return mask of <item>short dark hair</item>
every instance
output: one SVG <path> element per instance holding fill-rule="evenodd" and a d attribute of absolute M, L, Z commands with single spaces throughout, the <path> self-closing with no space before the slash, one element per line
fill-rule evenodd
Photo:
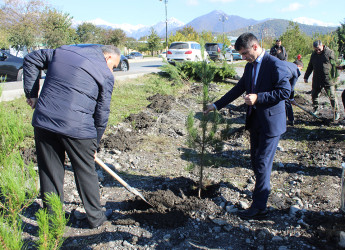
<path fill-rule="evenodd" d="M 251 33 L 243 33 L 243 34 L 239 36 L 235 43 L 235 49 L 238 51 L 242 49 L 246 49 L 249 48 L 255 41 L 258 45 L 259 43 L 259 42 L 255 35 L 254 35 Z"/>
<path fill-rule="evenodd" d="M 296 60 L 292 63 L 294 63 L 298 66 L 304 67 L 304 65 L 302 61 L 300 60 Z"/>
<path fill-rule="evenodd" d="M 322 41 L 321 40 L 317 40 L 313 42 L 313 47 L 316 48 L 321 45 L 322 45 Z"/>
<path fill-rule="evenodd" d="M 276 42 L 280 42 L 282 40 L 278 39 L 277 38 Z"/>

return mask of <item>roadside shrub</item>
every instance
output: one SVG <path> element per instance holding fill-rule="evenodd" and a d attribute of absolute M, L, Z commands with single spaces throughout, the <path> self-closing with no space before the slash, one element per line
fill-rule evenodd
<path fill-rule="evenodd" d="M 202 77 L 203 62 L 195 62 L 187 61 L 182 63 L 176 61 L 176 66 L 171 65 L 167 63 L 161 67 L 161 70 L 168 74 L 170 78 L 179 82 L 183 80 L 188 81 L 202 81 L 203 75 Z M 220 66 L 214 62 L 208 63 L 208 70 L 213 76 L 211 80 L 215 82 L 223 81 L 227 78 L 232 78 L 237 74 L 233 66 L 224 61 Z"/>

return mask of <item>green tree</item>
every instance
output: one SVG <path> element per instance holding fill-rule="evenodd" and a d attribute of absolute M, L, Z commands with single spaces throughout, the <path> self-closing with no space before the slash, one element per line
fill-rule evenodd
<path fill-rule="evenodd" d="M 8 39 L 11 46 L 18 50 L 22 50 L 25 46 L 29 51 L 35 48 L 40 44 L 41 40 L 41 33 L 40 24 L 41 16 L 45 8 L 45 4 L 39 0 L 30 0 L 26 1 L 22 0 L 5 0 L 3 5 L 0 6 L 1 11 L 0 26 L 3 27 L 8 34 Z"/>
<path fill-rule="evenodd" d="M 213 42 L 214 42 L 214 37 L 210 31 L 202 31 L 202 33 L 200 35 L 199 41 L 202 40 L 206 43 Z"/>
<path fill-rule="evenodd" d="M 280 39 L 282 42 L 282 44 L 286 49 L 288 56 L 289 60 L 292 61 L 296 58 L 297 55 L 300 54 L 303 56 L 312 53 L 311 48 L 312 40 L 310 37 L 303 33 L 301 31 L 298 24 L 293 22 L 289 22 L 289 26 L 288 26 L 286 31 L 281 35 Z"/>
<path fill-rule="evenodd" d="M 132 50 L 137 50 L 138 44 L 138 42 L 135 38 L 131 37 L 127 37 L 125 43 L 125 47 L 126 45 L 127 49 Z"/>
<path fill-rule="evenodd" d="M 222 148 L 222 142 L 220 138 L 216 134 L 218 125 L 220 121 L 219 113 L 216 110 L 211 118 L 209 115 L 201 114 L 199 126 L 199 130 L 195 123 L 194 117 L 197 116 L 192 112 L 188 115 L 186 123 L 187 131 L 187 145 L 196 151 L 198 155 L 198 160 L 197 164 L 199 167 L 199 182 L 198 195 L 201 199 L 201 192 L 205 188 L 203 184 L 204 173 L 203 172 L 208 160 L 207 155 L 211 153 L 213 149 L 218 149 Z M 212 99 L 209 94 L 209 86 L 214 76 L 215 71 L 211 70 L 210 65 L 206 61 L 202 61 L 200 67 L 198 71 L 199 76 L 202 82 L 202 109 L 204 112 L 207 108 L 207 104 L 211 102 Z M 202 46 L 202 57 L 204 53 L 204 42 L 201 40 L 200 42 Z M 209 124 L 211 121 L 211 127 Z"/>
<path fill-rule="evenodd" d="M 98 27 L 91 23 L 85 22 L 78 26 L 76 32 L 78 36 L 80 43 L 102 43 L 102 29 Z"/>
<path fill-rule="evenodd" d="M 43 37 L 48 48 L 56 48 L 62 45 L 75 43 L 75 42 L 77 36 L 75 30 L 71 27 L 72 23 L 72 17 L 69 16 L 69 14 L 60 12 L 54 9 L 47 9 L 44 14 L 42 18 L 42 25 Z"/>
<path fill-rule="evenodd" d="M 9 40 L 9 35 L 7 31 L 2 27 L 0 25 L 0 48 L 9 48 L 10 45 Z"/>
<path fill-rule="evenodd" d="M 161 48 L 161 41 L 160 37 L 159 37 L 154 29 L 154 28 L 151 27 L 151 32 L 149 36 L 148 35 L 147 43 L 147 47 L 150 52 L 151 50 L 151 56 L 153 56 L 153 52 Z"/>
<path fill-rule="evenodd" d="M 119 47 L 125 45 L 127 38 L 125 32 L 121 29 L 101 29 L 101 42 L 102 44 L 113 45 Z"/>
<path fill-rule="evenodd" d="M 338 39 L 338 43 L 339 53 L 344 55 L 345 51 L 345 19 L 343 24 L 342 22 L 339 28 L 338 26 L 336 33 L 337 32 Z"/>

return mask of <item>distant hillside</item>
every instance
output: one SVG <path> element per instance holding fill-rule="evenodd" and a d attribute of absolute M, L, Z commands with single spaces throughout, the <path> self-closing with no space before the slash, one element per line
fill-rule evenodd
<path fill-rule="evenodd" d="M 258 20 L 242 18 L 242 17 L 234 15 L 228 15 L 224 12 L 220 10 L 215 10 L 207 14 L 197 17 L 185 25 L 175 18 L 170 18 L 168 21 L 168 36 L 172 33 L 175 34 L 177 30 L 179 30 L 186 26 L 191 26 L 198 32 L 209 31 L 216 35 L 223 32 L 223 23 L 224 25 L 224 32 L 228 35 L 236 37 L 243 33 L 248 31 L 250 26 L 251 27 L 250 31 L 255 34 L 259 39 L 263 30 L 264 30 L 264 36 L 278 37 L 285 32 L 289 22 L 288 20 L 278 19 L 270 19 Z M 137 39 L 150 34 L 151 27 L 153 27 L 160 37 L 165 37 L 165 21 L 160 22 L 151 26 L 144 25 L 114 24 L 109 23 L 101 19 L 95 19 L 97 20 L 88 21 L 103 28 L 119 28 L 124 30 L 127 36 L 136 38 Z M 309 36 L 311 36 L 316 32 L 324 34 L 335 31 L 337 27 L 328 27 L 312 25 L 299 24 L 301 30 Z M 225 16 L 224 24 L 220 19 Z"/>
<path fill-rule="evenodd" d="M 271 19 L 273 20 L 268 20 L 264 22 L 252 25 L 249 30 L 249 26 L 232 31 L 226 33 L 229 35 L 234 36 L 238 36 L 243 33 L 249 31 L 254 34 L 259 38 L 261 38 L 261 32 L 264 36 L 273 37 L 278 37 L 282 35 L 286 30 L 289 24 L 289 20 L 277 19 Z M 316 33 L 326 34 L 335 31 L 338 27 L 328 27 L 311 25 L 307 25 L 298 23 L 300 30 L 306 34 L 306 35 L 311 36 Z"/>
<path fill-rule="evenodd" d="M 233 15 L 228 15 L 224 12 L 220 10 L 215 10 L 205 15 L 198 17 L 194 19 L 190 22 L 184 26 L 191 26 L 198 32 L 206 31 L 210 31 L 213 33 L 219 33 L 223 32 L 223 23 L 220 19 L 225 15 L 226 19 L 224 19 L 224 31 L 227 32 L 235 30 L 246 27 L 250 25 L 254 25 L 258 24 L 264 21 L 258 21 L 253 19 L 249 19 L 243 18 L 239 16 Z"/>

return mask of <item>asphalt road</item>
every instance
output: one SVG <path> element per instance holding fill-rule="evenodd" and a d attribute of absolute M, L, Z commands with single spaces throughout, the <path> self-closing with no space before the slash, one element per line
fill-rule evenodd
<path fill-rule="evenodd" d="M 153 57 L 154 58 L 134 59 L 129 59 L 129 71 L 125 72 L 119 71 L 114 71 L 115 81 L 119 81 L 131 78 L 135 78 L 142 75 L 154 72 L 158 72 L 160 71 L 159 67 L 164 64 L 163 63 L 162 59 Z M 16 82 L 11 82 L 1 83 L 2 89 L 2 93 L 0 97 L 0 101 L 9 101 L 19 97 L 23 95 L 23 83 L 18 81 Z M 42 79 L 40 83 L 43 84 L 44 79 Z"/>

